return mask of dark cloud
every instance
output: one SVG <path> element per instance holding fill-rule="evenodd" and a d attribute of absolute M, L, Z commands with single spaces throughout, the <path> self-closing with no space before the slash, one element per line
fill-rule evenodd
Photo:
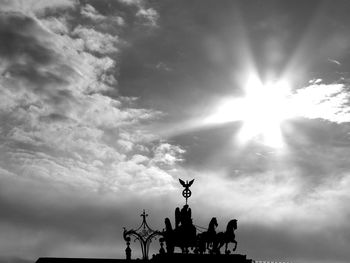
<path fill-rule="evenodd" d="M 51 114 L 50 114 L 46 116 L 42 116 L 40 119 L 43 121 L 47 121 L 51 122 L 49 121 L 56 122 L 62 122 L 69 121 L 69 118 L 63 115 L 57 113 L 53 113 Z"/>
<path fill-rule="evenodd" d="M 20 13 L 2 13 L 0 24 L 0 33 L 1 37 L 0 46 L 0 55 L 4 58 L 10 61 L 17 61 L 23 59 L 29 64 L 34 67 L 40 65 L 46 65 L 54 61 L 57 57 L 47 45 L 44 41 L 39 41 L 38 36 L 47 37 L 49 34 L 38 26 L 37 21 Z"/>
<path fill-rule="evenodd" d="M 45 31 L 42 26 L 38 24 L 38 21 L 33 18 L 25 16 L 20 13 L 8 12 L 10 13 L 4 13 L 0 20 L 0 55 L 5 62 L 2 75 L 8 82 L 8 87 L 23 89 L 23 86 L 31 88 L 35 93 L 47 94 L 46 99 L 55 104 L 59 104 L 64 100 L 71 98 L 70 91 L 60 90 L 57 87 L 63 87 L 68 85 L 76 75 L 75 70 L 65 62 L 62 58 L 54 49 L 51 41 L 49 32 Z"/>
<path fill-rule="evenodd" d="M 49 72 L 44 72 L 37 69 L 39 68 L 35 68 L 35 64 L 29 64 L 25 65 L 17 64 L 18 65 L 13 65 L 8 68 L 5 74 L 9 73 L 13 78 L 20 79 L 24 79 L 27 83 L 25 84 L 29 84 L 36 87 L 34 88 L 40 90 L 48 85 L 62 85 L 70 83 L 60 74 Z"/>
<path fill-rule="evenodd" d="M 317 181 L 322 181 L 323 179 L 331 174 L 337 174 L 342 175 L 346 173 L 349 168 L 346 156 L 349 154 L 348 141 L 348 135 L 350 127 L 346 124 L 338 124 L 322 120 L 312 120 L 302 119 L 304 120 L 295 121 L 289 124 L 289 127 L 293 126 L 285 138 L 288 140 L 290 147 L 290 157 L 291 165 L 294 165 L 299 168 L 305 177 L 310 177 Z"/>
<path fill-rule="evenodd" d="M 143 209 L 147 209 L 151 220 L 150 224 L 158 229 L 163 228 L 163 220 L 160 216 L 161 212 L 168 211 L 158 200 L 156 205 L 151 205 L 151 203 L 163 197 L 134 199 L 131 192 L 121 192 L 116 195 L 112 192 L 99 193 L 95 192 L 86 192 L 85 190 L 58 184 L 53 184 L 49 182 L 41 182 L 31 179 L 10 178 L 2 177 L 1 182 L 0 208 L 1 214 L 0 227 L 5 233 L 14 228 L 30 233 L 30 236 L 19 236 L 20 239 L 38 244 L 30 254 L 40 256 L 48 255 L 65 257 L 67 252 L 77 257 L 87 257 L 77 251 L 69 252 L 63 248 L 57 253 L 55 249 L 71 242 L 75 244 L 89 244 L 98 250 L 98 242 L 107 243 L 116 248 L 112 254 L 116 257 L 122 257 L 124 251 L 121 247 L 124 242 L 122 238 L 123 227 L 132 228 L 137 226 L 141 223 L 139 215 Z M 45 237 L 45 249 L 41 249 L 41 236 Z M 7 239 L 0 239 L 1 246 L 6 248 Z M 20 250 L 21 243 L 18 239 L 18 244 L 12 244 Z M 0 254 L 7 255 L 10 251 L 3 250 Z M 173 202 L 164 197 L 167 203 Z M 25 258 L 31 255 L 19 255 Z M 46 254 L 40 255 L 40 251 Z"/>

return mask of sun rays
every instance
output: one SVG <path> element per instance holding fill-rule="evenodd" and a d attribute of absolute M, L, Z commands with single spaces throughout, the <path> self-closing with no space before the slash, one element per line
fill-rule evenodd
<path fill-rule="evenodd" d="M 281 124 L 286 120 L 292 117 L 294 111 L 289 100 L 290 90 L 288 82 L 283 80 L 272 82 L 262 83 L 257 76 L 251 76 L 248 80 L 244 88 L 245 96 L 238 98 L 233 98 L 222 101 L 211 115 L 205 119 L 205 124 L 220 124 L 237 121 L 242 121 L 243 125 L 236 135 L 238 142 L 243 144 L 251 140 L 255 140 L 272 147 L 283 147 L 283 136 L 281 130 Z"/>

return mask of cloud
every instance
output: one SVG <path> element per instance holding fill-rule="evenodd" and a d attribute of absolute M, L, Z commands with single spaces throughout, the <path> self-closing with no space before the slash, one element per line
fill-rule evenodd
<path fill-rule="evenodd" d="M 128 6 L 136 7 L 137 11 L 135 15 L 138 19 L 140 24 L 151 27 L 157 27 L 158 25 L 159 14 L 154 8 L 150 7 L 147 6 L 146 1 L 142 0 L 120 0 L 118 1 Z"/>
<path fill-rule="evenodd" d="M 158 164 L 167 167 L 172 167 L 178 162 L 183 161 L 182 156 L 185 152 L 185 150 L 178 146 L 172 145 L 168 143 L 164 143 L 154 148 L 154 159 L 153 161 Z"/>
<path fill-rule="evenodd" d="M 143 4 L 144 1 L 142 0 L 117 0 L 120 2 L 127 5 L 134 5 L 138 6 Z"/>
<path fill-rule="evenodd" d="M 86 4 L 81 10 L 81 15 L 85 17 L 95 21 L 100 21 L 105 19 L 105 16 L 101 15 L 92 5 Z"/>
<path fill-rule="evenodd" d="M 120 192 L 120 194 L 95 192 L 87 191 L 83 188 L 69 188 L 64 185 L 50 181 L 40 181 L 22 177 L 17 178 L 10 176 L 0 176 L 1 183 L 0 206 L 3 215 L 0 220 L 0 228 L 3 234 L 0 238 L 0 252 L 3 257 L 15 256 L 34 261 L 40 256 L 63 257 L 99 257 L 124 258 L 124 251 L 125 243 L 122 239 L 123 227 L 131 228 L 137 226 L 141 221 L 139 215 L 143 208 L 147 210 L 152 219 L 151 225 L 158 229 L 162 227 L 163 219 L 154 216 L 164 208 L 165 204 L 159 204 L 157 208 L 149 205 L 157 199 L 147 196 L 138 197 L 132 196 L 126 192 Z M 138 256 L 137 248 L 135 247 L 133 255 Z M 173 202 L 164 197 L 168 204 Z M 152 246 L 158 246 L 157 242 Z"/>
<path fill-rule="evenodd" d="M 171 69 L 169 66 L 162 62 L 160 62 L 156 64 L 155 67 L 156 69 L 166 71 L 172 71 L 172 67 Z"/>
<path fill-rule="evenodd" d="M 137 17 L 139 17 L 144 25 L 153 26 L 153 27 L 157 26 L 157 20 L 159 19 L 159 15 L 155 9 L 151 8 L 143 9 L 145 8 L 140 8 L 136 14 Z"/>
<path fill-rule="evenodd" d="M 339 61 L 332 59 L 328 58 L 327 61 L 328 61 L 335 64 L 339 66 L 341 66 L 341 63 Z"/>
<path fill-rule="evenodd" d="M 116 47 L 116 45 L 119 41 L 118 37 L 105 33 L 102 33 L 90 28 L 85 28 L 81 26 L 77 26 L 72 33 L 75 36 L 77 36 L 84 41 L 84 45 L 87 50 L 90 51 L 97 52 L 101 54 L 104 54 L 116 52 L 119 50 Z"/>
<path fill-rule="evenodd" d="M 343 262 L 347 261 L 347 247 L 350 242 L 348 231 L 348 223 L 350 211 L 347 205 L 350 196 L 347 190 L 350 177 L 348 173 L 339 174 L 333 177 L 324 177 L 322 183 L 311 186 L 305 178 L 305 174 L 297 166 L 289 165 L 282 168 L 273 168 L 263 173 L 244 173 L 233 175 L 223 169 L 213 172 L 199 171 L 186 172 L 190 178 L 197 178 L 191 190 L 194 194 L 190 199 L 193 214 L 195 214 L 195 224 L 206 227 L 211 217 L 216 215 L 219 225 L 217 231 L 224 231 L 228 221 L 233 218 L 238 219 L 238 228 L 236 232 L 236 238 L 238 242 L 238 253 L 246 254 L 256 260 L 268 260 L 302 262 L 320 261 L 325 260 Z"/>
<path fill-rule="evenodd" d="M 45 19 L 41 19 L 40 22 L 44 27 L 44 28 L 48 29 L 54 33 L 57 34 L 62 34 L 60 35 L 68 34 L 69 31 L 68 24 L 66 17 L 62 16 L 63 17 L 49 17 Z"/>
<path fill-rule="evenodd" d="M 146 131 L 144 125 L 158 117 L 162 114 L 152 109 L 138 108 L 134 99 L 105 96 L 102 92 L 115 90 L 116 81 L 115 76 L 118 61 L 107 55 L 118 52 L 117 46 L 121 41 L 118 35 L 113 36 L 81 24 L 74 27 L 67 19 L 65 14 L 46 17 L 41 19 L 23 14 L 10 12 L 0 18 L 0 35 L 9 40 L 0 47 L 0 55 L 4 61 L 1 66 L 2 76 L 0 81 L 3 100 L 0 116 L 6 123 L 1 132 L 0 140 L 4 141 L 1 166 L 10 172 L 19 175 L 47 179 L 73 185 L 82 185 L 90 189 L 103 189 L 103 191 L 118 191 L 122 189 L 135 189 L 149 191 L 167 189 L 171 189 L 174 181 L 172 173 L 184 152 L 180 147 L 160 142 L 158 137 Z M 144 156 L 143 162 L 133 156 Z M 85 11 L 93 12 L 93 8 L 88 6 Z M 163 152 L 158 151 L 163 147 Z"/>
<path fill-rule="evenodd" d="M 79 6 L 73 1 L 27 1 L 19 2 L 1 2 L 2 13 L 0 20 L 0 38 L 7 40 L 0 42 L 0 94 L 1 98 L 0 111 L 1 126 L 0 131 L 0 176 L 1 186 L 0 208 L 4 216 L 0 220 L 0 230 L 10 238 L 0 238 L 1 254 L 9 260 L 14 256 L 34 260 L 41 256 L 86 256 L 123 257 L 122 252 L 114 248 L 125 244 L 121 239 L 122 227 L 130 224 L 131 213 L 141 210 L 154 200 L 175 189 L 178 165 L 183 159 L 184 150 L 179 146 L 170 144 L 148 130 L 149 123 L 162 116 L 162 112 L 139 107 L 137 98 L 119 96 L 117 90 L 120 45 L 126 43 L 117 31 L 108 31 L 102 26 L 93 27 L 91 23 L 101 20 L 103 24 L 111 20 L 111 16 L 103 16 L 91 5 L 83 6 L 80 11 L 85 20 L 77 19 L 66 11 L 79 11 Z M 121 26 L 125 24 L 121 19 L 113 21 Z M 156 210 L 162 209 L 150 206 Z"/>
<path fill-rule="evenodd" d="M 0 6 L 1 10 L 8 11 L 22 12 L 26 14 L 35 13 L 44 13 L 49 10 L 70 9 L 74 8 L 77 4 L 77 0 L 38 0 L 40 1 L 34 0 L 1 0 L 0 2 Z"/>
<path fill-rule="evenodd" d="M 0 85 L 1 102 L 0 107 L 0 208 L 3 215 L 0 220 L 0 251 L 2 255 L 35 259 L 39 256 L 80 256 L 123 257 L 122 226 L 133 227 L 139 223 L 139 212 L 143 208 L 151 209 L 152 225 L 161 230 L 164 217 L 173 217 L 174 207 L 184 204 L 175 178 L 196 178 L 190 201 L 196 223 L 206 226 L 212 216 L 218 216 L 221 231 L 229 218 L 235 217 L 240 221 L 237 236 L 240 252 L 254 258 L 276 256 L 283 260 L 285 255 L 305 261 L 314 258 L 326 258 L 330 254 L 334 260 L 346 262 L 349 240 L 347 224 L 350 212 L 346 205 L 349 199 L 348 151 L 343 143 L 338 144 L 334 138 L 342 134 L 342 143 L 348 130 L 339 124 L 347 122 L 348 107 L 347 84 L 323 84 L 320 80 L 296 92 L 294 99 L 300 103 L 303 120 L 295 121 L 294 126 L 304 132 L 306 139 L 298 143 L 296 131 L 290 141 L 290 156 L 268 153 L 255 146 L 238 154 L 238 150 L 222 153 L 217 148 L 232 148 L 226 140 L 232 133 L 232 126 L 228 127 L 226 133 L 218 131 L 216 136 L 199 139 L 201 155 L 190 157 L 201 159 L 204 168 L 198 172 L 192 171 L 185 161 L 185 154 L 195 154 L 192 148 L 186 151 L 177 143 L 167 142 L 149 130 L 150 123 L 162 117 L 162 112 L 140 107 L 137 99 L 119 96 L 117 91 L 120 48 L 125 40 L 119 30 L 109 31 L 101 24 L 107 24 L 112 18 L 91 4 L 80 7 L 73 1 L 41 1 L 35 6 L 32 1 L 20 2 L 1 2 L 4 11 L 0 19 L 0 37 L 7 40 L 0 43 L 1 72 Z M 154 27 L 159 23 L 159 12 L 142 1 L 122 0 L 123 4 L 132 10 L 136 27 L 142 25 Z M 216 161 L 215 165 L 202 155 L 208 146 Z M 330 131 L 333 138 L 318 130 L 321 125 Z M 68 13 L 73 11 L 82 16 L 77 18 Z M 205 171 L 211 165 L 216 172 Z M 168 70 L 159 62 L 159 69 Z M 316 141 L 317 147 L 310 147 L 311 143 Z M 319 119 L 328 120 L 320 125 Z M 121 26 L 124 22 L 114 21 Z"/>
<path fill-rule="evenodd" d="M 292 98 L 293 103 L 294 107 L 298 112 L 296 113 L 297 115 L 312 119 L 322 119 L 337 123 L 349 122 L 350 120 L 349 109 L 350 111 L 349 105 L 348 84 L 344 83 L 334 84 L 325 84 L 318 81 L 318 82 L 304 88 L 298 90 Z"/>
<path fill-rule="evenodd" d="M 56 58 L 55 53 L 45 46 L 48 36 L 43 28 L 39 27 L 34 19 L 22 15 L 18 13 L 2 13 L 0 29 L 1 35 L 7 40 L 1 42 L 0 53 L 3 59 L 9 60 L 17 62 L 29 62 L 41 65 L 45 65 L 52 61 Z M 18 51 L 24 51 L 21 53 Z"/>
<path fill-rule="evenodd" d="M 205 200 L 207 205 L 215 207 L 214 210 L 219 210 L 218 214 L 228 216 L 228 209 L 243 222 L 250 224 L 256 224 L 260 225 L 271 226 L 280 224 L 284 225 L 292 219 L 296 223 L 298 222 L 304 226 L 298 226 L 298 231 L 305 228 L 316 232 L 325 227 L 330 227 L 335 221 L 339 225 L 345 225 L 349 214 L 347 213 L 339 214 L 335 213 L 340 209 L 344 209 L 344 205 L 350 196 L 346 191 L 350 178 L 348 173 L 339 174 L 333 178 L 323 178 L 322 182 L 317 184 L 309 184 L 304 172 L 298 168 L 291 169 L 290 165 L 280 169 L 275 169 L 262 173 L 249 174 L 243 173 L 239 175 L 227 177 L 226 173 L 221 171 L 220 175 L 215 177 L 209 173 L 201 176 L 197 176 L 201 186 L 196 191 L 196 201 Z M 208 192 L 212 193 L 212 197 L 204 197 Z M 334 178 L 341 184 L 335 183 Z M 220 206 L 216 205 L 220 199 Z"/>
<path fill-rule="evenodd" d="M 89 19 L 93 22 L 94 22 L 94 26 L 98 26 L 97 27 L 101 26 L 101 22 L 102 24 L 102 28 L 107 28 L 111 26 L 115 26 L 115 24 L 118 26 L 123 26 L 125 25 L 125 21 L 122 17 L 115 14 L 108 16 L 103 15 L 96 10 L 92 5 L 88 4 L 86 4 L 86 5 L 82 7 L 80 12 L 83 17 Z M 95 24 L 95 23 L 99 23 L 100 24 Z"/>

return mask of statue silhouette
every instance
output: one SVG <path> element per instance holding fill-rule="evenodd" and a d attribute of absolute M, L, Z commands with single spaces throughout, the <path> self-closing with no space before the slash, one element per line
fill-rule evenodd
<path fill-rule="evenodd" d="M 131 261 L 131 255 L 132 251 L 130 247 L 130 241 L 131 240 L 127 241 L 127 246 L 125 250 L 126 255 L 126 259 L 127 261 Z"/>
<path fill-rule="evenodd" d="M 225 232 L 219 232 L 216 236 L 215 242 L 214 245 L 214 249 L 213 247 L 215 253 L 220 254 L 220 249 L 225 243 L 225 254 L 229 254 L 231 253 L 228 249 L 228 244 L 230 243 L 234 243 L 235 245 L 232 251 L 235 251 L 237 247 L 237 241 L 235 240 L 235 236 L 234 232 L 237 228 L 237 220 L 235 219 L 232 220 L 231 219 L 227 225 L 226 230 Z"/>
<path fill-rule="evenodd" d="M 213 253 L 214 247 L 214 243 L 216 239 L 216 228 L 218 225 L 216 217 L 213 217 L 210 222 L 208 226 L 208 230 L 197 235 L 199 236 L 197 237 L 198 243 L 198 252 L 201 254 L 205 253 L 207 249 L 211 252 L 209 253 Z"/>
<path fill-rule="evenodd" d="M 196 229 L 192 221 L 191 214 L 191 210 L 188 205 L 184 205 L 182 209 L 176 208 L 175 213 L 175 229 L 172 229 L 171 220 L 168 218 L 165 219 L 165 230 L 164 235 L 168 254 L 169 253 L 173 253 L 175 247 L 180 247 L 183 253 L 188 253 L 190 248 L 196 247 Z"/>
<path fill-rule="evenodd" d="M 186 224 L 187 216 L 187 212 L 188 206 L 186 203 L 186 206 L 185 204 L 181 210 L 180 215 L 180 221 L 182 226 Z"/>
<path fill-rule="evenodd" d="M 178 228 L 181 221 L 181 213 L 179 208 L 178 206 L 175 210 L 175 226 L 176 230 Z"/>
<path fill-rule="evenodd" d="M 164 238 L 161 242 L 165 241 L 166 245 L 167 254 L 173 254 L 176 246 L 182 249 L 182 253 L 189 253 L 189 249 L 192 249 L 194 253 L 204 254 L 208 249 L 211 254 L 220 254 L 220 248 L 225 244 L 225 253 L 229 255 L 228 244 L 231 243 L 235 244 L 233 251 L 236 251 L 237 244 L 235 237 L 234 230 L 237 229 L 237 220 L 235 219 L 230 220 L 226 228 L 226 232 L 222 232 L 216 233 L 216 228 L 218 225 L 216 217 L 214 217 L 210 220 L 207 231 L 201 233 L 197 235 L 197 230 L 193 222 L 191 209 L 187 203 L 187 199 L 192 195 L 189 187 L 193 184 L 194 180 L 184 182 L 183 180 L 179 179 L 179 181 L 184 188 L 182 195 L 186 198 L 186 204 L 180 209 L 178 206 L 175 210 L 175 228 L 173 229 L 169 218 L 165 218 L 165 228 L 162 234 Z"/>
<path fill-rule="evenodd" d="M 192 220 L 191 215 L 192 217 L 191 213 L 191 209 L 186 203 L 186 206 L 185 204 L 181 210 L 180 215 L 180 221 L 182 226 L 187 226 L 191 224 L 192 223 L 191 220 Z"/>
<path fill-rule="evenodd" d="M 171 222 L 169 218 L 165 218 L 165 231 L 163 235 L 166 243 L 166 247 L 167 253 L 172 254 L 174 251 L 175 243 L 174 245 L 175 238 L 174 231 L 172 228 Z"/>

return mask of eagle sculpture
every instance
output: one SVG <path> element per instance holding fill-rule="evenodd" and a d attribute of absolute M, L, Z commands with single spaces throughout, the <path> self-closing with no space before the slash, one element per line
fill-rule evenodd
<path fill-rule="evenodd" d="M 183 187 L 188 188 L 193 184 L 194 180 L 193 178 L 192 180 L 188 182 L 187 180 L 186 183 L 182 180 L 180 178 L 179 180 L 180 183 Z"/>

